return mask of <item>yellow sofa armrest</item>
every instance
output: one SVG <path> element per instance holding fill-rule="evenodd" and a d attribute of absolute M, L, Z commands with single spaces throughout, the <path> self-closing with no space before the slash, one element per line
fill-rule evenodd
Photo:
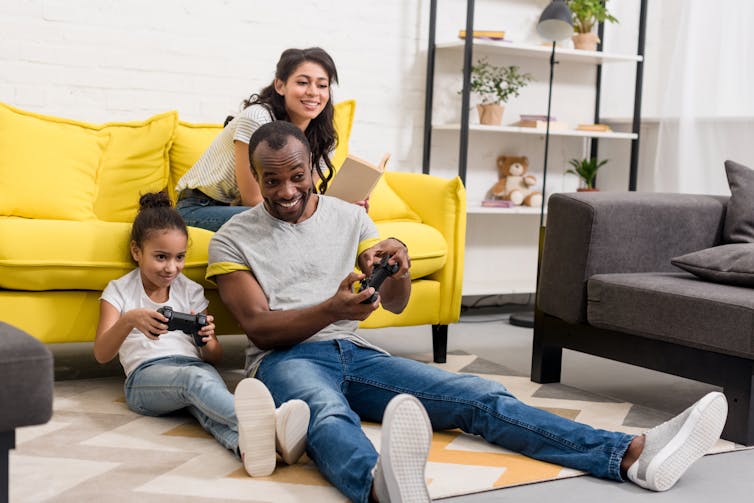
<path fill-rule="evenodd" d="M 441 290 L 441 307 L 439 324 L 450 324 L 459 320 L 462 293 L 466 224 L 466 193 L 460 178 L 446 179 L 426 174 L 395 172 L 387 172 L 383 175 L 390 186 L 420 217 L 422 222 L 435 228 L 444 236 L 447 242 L 447 259 L 444 267 L 428 277 L 439 282 Z"/>

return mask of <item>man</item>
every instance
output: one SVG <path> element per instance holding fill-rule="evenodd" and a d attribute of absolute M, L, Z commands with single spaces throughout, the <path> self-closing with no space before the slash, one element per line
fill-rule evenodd
<path fill-rule="evenodd" d="M 395 237 L 380 241 L 375 226 L 361 207 L 313 193 L 312 171 L 307 140 L 296 127 L 280 120 L 261 127 L 249 142 L 251 169 L 261 188 L 264 204 L 234 217 L 211 239 L 207 277 L 216 281 L 223 300 L 249 338 L 245 371 L 266 383 L 277 404 L 295 398 L 307 401 L 311 411 L 307 452 L 327 478 L 353 501 L 429 501 L 424 472 L 432 429 L 458 428 L 516 452 L 616 480 L 627 478 L 640 486 L 659 491 L 669 489 L 693 462 L 703 455 L 718 439 L 727 415 L 727 404 L 722 393 L 710 393 L 678 417 L 640 436 L 598 430 L 529 406 L 517 400 L 500 384 L 470 375 L 458 375 L 408 359 L 393 357 L 357 335 L 356 326 L 380 305 L 397 314 L 406 306 L 410 292 L 408 249 Z M 385 255 L 399 269 L 382 284 L 376 302 L 366 303 L 374 289 L 354 293 L 352 285 L 365 276 L 353 272 L 354 263 L 367 273 Z M 381 455 L 377 453 L 360 427 L 360 420 L 383 422 Z"/>

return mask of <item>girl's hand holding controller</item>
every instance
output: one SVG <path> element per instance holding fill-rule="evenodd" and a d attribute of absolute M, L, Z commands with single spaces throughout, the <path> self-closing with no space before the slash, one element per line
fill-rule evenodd
<path fill-rule="evenodd" d="M 128 311 L 123 315 L 129 325 L 143 333 L 148 338 L 154 340 L 159 340 L 159 335 L 163 334 L 167 332 L 167 319 L 161 314 L 155 310 L 146 308 L 141 308 Z"/>
<path fill-rule="evenodd" d="M 218 343 L 217 339 L 215 335 L 215 325 L 213 322 L 215 318 L 211 315 L 206 315 L 206 325 L 199 330 L 198 335 L 203 343 L 202 345 L 213 345 Z M 194 314 L 193 310 L 191 314 Z"/>

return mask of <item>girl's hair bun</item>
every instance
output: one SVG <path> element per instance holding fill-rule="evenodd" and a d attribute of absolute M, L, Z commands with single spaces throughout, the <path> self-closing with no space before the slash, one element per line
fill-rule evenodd
<path fill-rule="evenodd" d="M 148 208 L 171 207 L 172 204 L 167 193 L 163 192 L 155 192 L 153 193 L 148 193 L 141 196 L 139 201 L 140 209 L 141 210 Z"/>

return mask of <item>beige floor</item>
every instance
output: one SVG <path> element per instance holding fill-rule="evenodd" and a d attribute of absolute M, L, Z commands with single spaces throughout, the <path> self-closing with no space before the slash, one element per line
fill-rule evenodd
<path fill-rule="evenodd" d="M 692 467 L 673 489 L 665 493 L 650 493 L 630 484 L 621 484 L 585 477 L 519 487 L 467 496 L 445 499 L 449 503 L 474 503 L 507 501 L 540 503 L 557 497 L 560 502 L 629 502 L 650 501 L 654 503 L 675 502 L 693 503 L 754 501 L 754 450 L 705 457 Z M 706 392 L 715 389 L 711 386 L 594 357 L 566 351 L 563 364 L 563 382 L 569 385 L 671 413 L 678 413 Z M 505 313 L 487 311 L 488 315 L 481 312 L 462 316 L 462 322 L 449 328 L 449 349 L 476 354 L 515 370 L 528 373 L 531 353 L 531 330 L 510 326 Z M 53 348 L 56 355 L 56 379 L 72 379 L 105 375 L 119 375 L 121 371 L 117 364 L 100 366 L 92 359 L 89 345 L 66 345 Z M 413 354 L 431 351 L 430 327 L 363 331 L 364 335 L 394 354 Z M 244 338 L 239 335 L 222 338 L 226 349 L 225 367 L 239 367 Z"/>

